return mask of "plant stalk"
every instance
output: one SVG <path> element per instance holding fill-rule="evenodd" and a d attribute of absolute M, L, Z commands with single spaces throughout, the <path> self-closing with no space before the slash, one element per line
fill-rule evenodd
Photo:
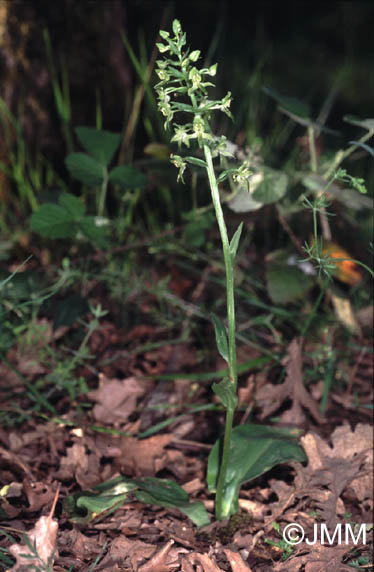
<path fill-rule="evenodd" d="M 220 201 L 219 191 L 214 170 L 211 152 L 209 146 L 204 144 L 204 152 L 207 165 L 207 170 L 211 191 L 212 199 L 219 228 L 223 249 L 226 277 L 227 308 L 228 330 L 228 355 L 229 377 L 235 392 L 237 388 L 237 366 L 235 336 L 235 313 L 233 259 L 230 252 L 230 248 L 226 226 Z M 222 520 L 224 517 L 223 500 L 226 475 L 229 458 L 232 427 L 235 408 L 227 408 L 226 413 L 225 429 L 222 456 L 217 486 L 216 499 L 215 507 L 217 520 Z"/>

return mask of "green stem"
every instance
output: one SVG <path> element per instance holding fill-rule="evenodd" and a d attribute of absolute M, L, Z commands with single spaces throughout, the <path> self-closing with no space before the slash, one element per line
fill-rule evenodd
<path fill-rule="evenodd" d="M 207 164 L 207 170 L 211 191 L 213 203 L 220 232 L 222 242 L 225 266 L 226 276 L 227 311 L 228 325 L 228 355 L 229 377 L 235 392 L 237 388 L 237 366 L 235 336 L 235 313 L 234 290 L 234 279 L 233 264 L 227 232 L 220 200 L 219 192 L 214 170 L 210 147 L 205 143 L 204 148 L 205 157 Z M 226 410 L 226 417 L 224 438 L 222 456 L 217 486 L 216 499 L 216 516 L 217 520 L 222 520 L 226 515 L 224 514 L 223 501 L 227 467 L 229 459 L 232 427 L 233 423 L 234 408 Z"/>
<path fill-rule="evenodd" d="M 98 207 L 98 216 L 103 216 L 104 214 L 106 198 L 107 193 L 108 181 L 108 172 L 106 168 L 105 167 L 105 171 L 101 188 Z"/>
<path fill-rule="evenodd" d="M 357 149 L 357 145 L 353 144 L 344 151 L 340 151 L 336 154 L 335 159 L 333 163 L 325 175 L 326 179 L 330 178 L 341 163 L 352 153 Z M 370 139 L 374 134 L 374 130 L 370 130 L 358 140 L 358 143 L 364 143 Z"/>

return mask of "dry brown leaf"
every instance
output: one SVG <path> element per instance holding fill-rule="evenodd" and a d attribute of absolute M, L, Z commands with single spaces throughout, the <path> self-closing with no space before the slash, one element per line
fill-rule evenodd
<path fill-rule="evenodd" d="M 217 566 L 213 561 L 208 554 L 203 554 L 194 552 L 183 558 L 182 562 L 184 561 L 188 562 L 191 566 L 199 564 L 203 567 L 202 568 L 203 572 L 223 572 L 222 569 Z M 184 568 L 182 567 L 182 571 L 184 572 L 184 570 L 188 571 L 189 569 L 188 567 Z"/>
<path fill-rule="evenodd" d="M 64 551 L 65 552 L 69 551 L 77 560 L 83 561 L 87 559 L 92 559 L 100 554 L 102 545 L 104 544 L 104 537 L 101 532 L 99 536 L 89 537 L 84 535 L 78 530 L 75 528 L 72 530 L 64 530 L 59 537 L 59 544 L 60 552 Z"/>
<path fill-rule="evenodd" d="M 178 559 L 178 552 L 173 554 L 174 558 L 171 559 L 169 558 L 171 549 L 174 543 L 174 540 L 170 539 L 160 550 L 154 554 L 150 560 L 138 568 L 138 572 L 168 572 L 176 570 L 180 567 Z"/>
<path fill-rule="evenodd" d="M 130 472 L 138 476 L 152 476 L 165 467 L 168 463 L 168 456 L 165 448 L 173 439 L 173 434 L 163 434 L 151 437 L 147 439 L 139 440 L 135 438 L 127 437 L 122 437 L 119 445 L 122 453 L 121 457 L 115 459 L 115 463 L 120 465 L 121 469 L 128 474 Z"/>
<path fill-rule="evenodd" d="M 361 446 L 353 439 L 351 444 L 345 437 L 351 433 L 349 426 L 343 426 L 334 431 L 332 435 L 333 447 L 331 447 L 317 435 L 309 433 L 300 439 L 309 461 L 308 467 L 296 469 L 299 476 L 295 479 L 296 495 L 300 497 L 302 492 L 314 500 L 324 521 L 330 526 L 334 526 L 339 521 L 336 515 L 344 513 L 344 506 L 340 497 L 344 490 L 352 483 L 368 476 L 362 474 L 362 469 L 365 465 L 367 453 L 361 449 L 365 444 L 365 441 Z M 362 434 L 359 429 L 358 435 Z"/>
<path fill-rule="evenodd" d="M 82 489 L 90 488 L 100 482 L 100 461 L 94 452 L 87 453 L 85 445 L 76 442 L 73 446 L 66 449 L 66 456 L 61 457 L 60 464 L 60 468 L 56 475 L 59 479 L 64 480 L 75 478 Z"/>
<path fill-rule="evenodd" d="M 53 500 L 55 496 L 55 492 L 50 485 L 42 482 L 37 482 L 25 479 L 23 483 L 23 489 L 27 497 L 30 506 L 27 510 L 31 512 L 38 511 Z"/>
<path fill-rule="evenodd" d="M 54 559 L 57 533 L 58 529 L 58 523 L 49 516 L 42 516 L 36 523 L 34 528 L 27 534 L 27 536 L 31 544 L 36 546 L 38 557 L 34 556 L 29 547 L 25 545 L 16 544 L 10 547 L 9 551 L 16 559 L 16 564 L 11 568 L 10 572 L 23 572 L 31 569 L 31 566 L 41 566 L 41 561 L 46 564 Z M 27 555 L 32 557 L 26 557 L 20 555 Z"/>
<path fill-rule="evenodd" d="M 225 547 L 224 551 L 232 569 L 232 572 L 252 572 L 250 568 L 245 563 L 242 558 L 239 554 Z"/>
<path fill-rule="evenodd" d="M 323 546 L 319 544 L 315 544 L 309 554 L 305 563 L 305 572 L 326 572 L 327 570 L 330 572 L 335 572 L 352 571 L 352 568 L 342 563 L 342 558 L 353 547 L 342 545 L 344 546 Z"/>
<path fill-rule="evenodd" d="M 302 369 L 302 356 L 301 352 L 302 344 L 302 338 L 295 338 L 288 347 L 287 370 L 285 382 L 279 385 L 267 384 L 259 389 L 256 394 L 256 401 L 262 409 L 261 418 L 264 419 L 276 411 L 282 404 L 286 400 L 291 399 L 292 403 L 292 407 L 281 416 L 282 422 L 286 423 L 301 424 L 305 418 L 303 407 L 308 410 L 317 422 L 321 423 L 322 419 L 316 403 L 304 387 Z"/>
<path fill-rule="evenodd" d="M 126 422 L 128 418 L 136 409 L 138 397 L 144 394 L 146 388 L 140 384 L 134 376 L 123 380 L 115 379 L 110 380 L 100 373 L 100 385 L 98 390 L 89 393 L 89 397 L 98 403 L 93 408 L 92 414 L 96 421 L 109 424 L 122 423 Z"/>

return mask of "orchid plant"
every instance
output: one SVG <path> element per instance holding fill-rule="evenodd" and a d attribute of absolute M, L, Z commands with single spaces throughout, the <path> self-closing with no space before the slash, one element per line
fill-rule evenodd
<path fill-rule="evenodd" d="M 184 182 L 183 175 L 188 163 L 206 169 L 209 181 L 213 203 L 221 237 L 225 267 L 227 302 L 227 329 L 217 316 L 212 315 L 218 350 L 228 364 L 228 377 L 211 387 L 221 400 L 226 410 L 226 420 L 222 454 L 216 492 L 216 518 L 221 520 L 225 515 L 223 499 L 229 456 L 234 413 L 237 403 L 237 365 L 235 335 L 234 265 L 243 223 L 240 224 L 230 242 L 221 205 L 218 184 L 230 175 L 238 183 L 248 183 L 251 173 L 248 163 L 244 163 L 239 168 L 223 170 L 217 178 L 212 159 L 218 157 L 232 156 L 228 150 L 225 136 L 217 137 L 213 134 L 210 123 L 212 111 L 219 110 L 231 118 L 230 105 L 232 99 L 230 91 L 220 100 L 210 100 L 207 88 L 215 86 L 210 80 L 216 75 L 217 64 L 199 70 L 195 65 L 200 57 L 200 51 L 186 48 L 186 37 L 178 20 L 174 20 L 172 28 L 174 34 L 172 38 L 168 31 L 160 31 L 160 35 L 164 42 L 156 44 L 160 52 L 165 55 L 164 59 L 157 61 L 157 74 L 160 80 L 155 87 L 157 93 L 159 110 L 165 117 L 165 130 L 171 126 L 174 132 L 171 141 L 177 143 L 180 150 L 183 146 L 190 148 L 192 142 L 196 142 L 199 148 L 203 151 L 204 159 L 192 156 L 171 155 L 171 161 L 179 169 L 178 180 Z M 187 122 L 182 124 L 176 122 L 175 115 L 187 117 Z M 189 99 L 189 103 L 184 103 L 179 100 L 180 95 Z"/>

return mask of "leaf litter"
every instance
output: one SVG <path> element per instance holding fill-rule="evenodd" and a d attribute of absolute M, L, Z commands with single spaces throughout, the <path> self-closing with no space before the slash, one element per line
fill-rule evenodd
<path fill-rule="evenodd" d="M 308 459 L 307 465 L 292 463 L 276 468 L 243 487 L 239 501 L 240 512 L 227 522 L 215 523 L 198 530 L 186 516 L 174 508 L 143 504 L 131 491 L 125 501 L 106 507 L 102 512 L 82 514 L 81 524 L 73 524 L 64 503 L 72 494 L 93 493 L 93 487 L 122 476 L 137 480 L 156 476 L 177 481 L 189 495 L 191 502 L 201 501 L 212 515 L 214 507 L 205 482 L 207 457 L 212 439 L 218 429 L 213 416 L 204 412 L 186 415 L 186 405 L 208 398 L 202 385 L 191 394 L 191 382 L 177 377 L 167 384 L 144 378 L 144 373 L 161 374 L 195 367 L 196 353 L 185 344 L 185 352 L 172 346 L 140 352 L 113 349 L 120 342 L 132 347 L 158 337 L 151 326 L 137 326 L 126 335 L 108 322 L 102 335 L 93 339 L 102 361 L 116 355 L 115 367 L 108 365 L 102 368 L 96 388 L 86 395 L 93 407 L 82 421 L 72 409 L 53 420 L 37 423 L 35 416 L 23 424 L 21 433 L 15 427 L 8 431 L 0 430 L 1 524 L 2 544 L 17 561 L 6 569 L 17 572 L 40 565 L 40 559 L 58 572 L 70 569 L 79 572 L 118 570 L 146 572 L 180 571 L 185 572 L 259 572 L 276 571 L 305 572 L 353 570 L 349 565 L 353 557 L 367 556 L 372 533 L 368 529 L 367 545 L 296 545 L 284 562 L 282 548 L 266 543 L 271 539 L 276 545 L 281 540 L 272 523 L 279 523 L 281 531 L 289 522 L 299 523 L 310 536 L 315 523 L 324 522 L 331 527 L 348 522 L 371 523 L 373 506 L 373 477 L 372 426 L 364 422 L 349 422 L 350 403 L 347 398 L 341 405 L 342 415 L 332 431 L 319 431 L 332 425 L 319 411 L 317 386 L 304 387 L 302 339 L 296 337 L 289 345 L 285 361 L 286 377 L 282 384 L 270 383 L 263 372 L 252 372 L 240 387 L 241 405 L 246 417 L 256 410 L 259 419 L 265 419 L 279 411 L 281 424 L 307 428 L 301 442 Z M 157 434 L 141 439 L 136 436 L 163 417 L 163 410 L 166 416 L 175 415 L 176 421 Z M 352 373 L 351 388 L 368 389 L 361 363 Z M 43 370 L 30 368 L 30 381 Z M 331 404 L 340 400 L 339 393 L 331 392 Z M 256 376 L 265 382 L 256 389 Z"/>

